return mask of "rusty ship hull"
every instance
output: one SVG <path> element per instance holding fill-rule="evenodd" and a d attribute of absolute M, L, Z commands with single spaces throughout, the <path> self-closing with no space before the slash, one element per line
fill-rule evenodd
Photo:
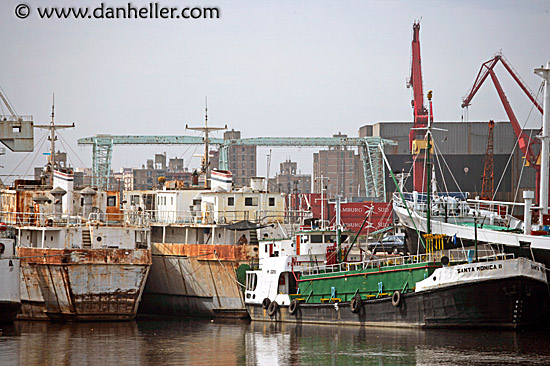
<path fill-rule="evenodd" d="M 18 254 L 21 259 L 21 297 L 22 307 L 17 319 L 36 320 L 79 321 L 113 321 L 130 320 L 135 317 L 143 291 L 151 263 L 151 252 L 147 249 L 59 249 L 18 247 Z"/>
<path fill-rule="evenodd" d="M 257 258 L 257 246 L 251 245 L 229 245 L 158 243 L 152 243 L 152 265 L 140 307 L 140 313 L 179 316 L 193 316 L 235 318 L 249 318 L 245 307 L 242 286 L 239 282 L 237 272 L 239 266 L 249 264 L 252 259 Z"/>

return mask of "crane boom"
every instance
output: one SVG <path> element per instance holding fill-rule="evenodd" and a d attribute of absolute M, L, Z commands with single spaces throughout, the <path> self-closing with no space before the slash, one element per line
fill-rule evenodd
<path fill-rule="evenodd" d="M 420 28 L 420 23 L 416 22 L 413 25 L 413 30 L 411 66 L 411 75 L 407 85 L 408 87 L 413 89 L 413 97 L 412 104 L 414 112 L 414 127 L 424 127 L 427 123 L 427 119 L 428 113 L 426 107 L 424 106 L 422 74 L 421 65 L 420 42 L 419 36 Z"/>
<path fill-rule="evenodd" d="M 424 165 L 426 143 L 424 137 L 425 132 L 420 130 L 428 125 L 428 121 L 433 122 L 433 115 L 430 102 L 430 111 L 424 106 L 423 85 L 421 65 L 420 42 L 420 23 L 416 21 L 413 25 L 413 34 L 411 48 L 411 75 L 406 86 L 413 89 L 413 100 L 411 101 L 414 119 L 413 126 L 409 133 L 409 148 L 414 156 L 413 171 L 413 185 L 415 191 L 424 192 L 426 189 L 427 180 L 423 179 L 424 173 Z"/>
<path fill-rule="evenodd" d="M 535 96 L 532 92 L 525 84 L 509 63 L 501 53 L 497 53 L 492 59 L 483 63 L 479 71 L 472 87 L 466 96 L 462 99 L 462 109 L 470 106 L 473 98 L 479 90 L 489 75 L 496 89 L 513 129 L 518 141 L 518 145 L 524 156 L 529 166 L 533 166 L 536 170 L 536 189 L 539 193 L 540 175 L 540 170 L 539 155 L 534 153 L 533 146 L 541 142 L 531 138 L 524 132 L 513 111 L 510 103 L 494 71 L 495 66 L 499 63 L 499 60 L 538 110 L 542 113 L 542 109 Z"/>

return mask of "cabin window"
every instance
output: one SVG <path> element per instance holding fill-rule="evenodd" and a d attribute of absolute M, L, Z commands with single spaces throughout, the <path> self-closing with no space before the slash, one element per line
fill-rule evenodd
<path fill-rule="evenodd" d="M 275 199 L 274 197 L 270 197 L 269 200 L 269 206 L 275 206 Z"/>
<path fill-rule="evenodd" d="M 311 243 L 322 243 L 323 241 L 323 236 L 321 235 L 311 235 Z"/>
<path fill-rule="evenodd" d="M 331 243 L 335 242 L 335 237 L 332 235 L 325 235 L 325 243 Z"/>
<path fill-rule="evenodd" d="M 131 195 L 130 202 L 131 205 L 135 205 L 139 203 L 139 196 L 137 195 Z"/>
<path fill-rule="evenodd" d="M 229 206 L 234 206 L 234 197 L 228 197 L 227 204 Z"/>
<path fill-rule="evenodd" d="M 116 196 L 108 196 L 107 199 L 107 205 L 108 207 L 112 207 L 116 206 Z"/>
<path fill-rule="evenodd" d="M 171 197 L 171 205 L 175 204 L 174 203 L 173 201 L 173 197 Z"/>
<path fill-rule="evenodd" d="M 256 289 L 257 283 L 257 274 L 255 273 L 249 273 L 247 274 L 246 289 L 248 291 L 253 291 Z"/>
<path fill-rule="evenodd" d="M 258 198 L 256 197 L 245 197 L 245 206 L 257 206 L 258 204 Z"/>

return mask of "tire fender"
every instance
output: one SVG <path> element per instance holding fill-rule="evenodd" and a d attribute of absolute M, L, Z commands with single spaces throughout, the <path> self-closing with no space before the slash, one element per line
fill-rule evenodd
<path fill-rule="evenodd" d="M 397 290 L 393 293 L 392 298 L 392 305 L 396 307 L 400 305 L 401 301 L 401 292 L 398 290 Z"/>
<path fill-rule="evenodd" d="M 262 302 L 262 308 L 264 309 L 268 309 L 269 306 L 271 302 L 269 298 L 264 298 Z"/>
<path fill-rule="evenodd" d="M 361 295 L 356 295 L 351 299 L 350 304 L 350 308 L 352 313 L 359 313 L 360 309 L 361 311 L 362 304 L 362 300 L 360 296 Z"/>
<path fill-rule="evenodd" d="M 295 299 L 291 301 L 288 310 L 289 314 L 292 315 L 296 314 L 299 306 L 299 302 Z"/>
<path fill-rule="evenodd" d="M 278 304 L 276 301 L 272 301 L 269 305 L 267 312 L 267 313 L 270 317 L 274 316 L 278 312 L 278 308 L 279 308 Z"/>

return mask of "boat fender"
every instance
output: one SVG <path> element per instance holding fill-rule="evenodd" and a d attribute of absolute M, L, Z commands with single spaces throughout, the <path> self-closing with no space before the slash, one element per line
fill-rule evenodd
<path fill-rule="evenodd" d="M 5 246 L 4 243 L 0 243 L 0 254 L 3 254 L 5 250 Z"/>
<path fill-rule="evenodd" d="M 362 300 L 360 296 L 361 295 L 356 295 L 351 299 L 350 304 L 350 308 L 352 313 L 358 313 L 360 310 L 362 306 Z"/>
<path fill-rule="evenodd" d="M 268 310 L 267 312 L 270 317 L 275 316 L 277 312 L 279 307 L 277 302 L 276 301 L 272 301 L 269 305 Z"/>
<path fill-rule="evenodd" d="M 441 259 L 441 261 L 442 265 L 446 266 L 449 265 L 450 259 L 449 261 L 449 257 L 445 256 L 444 255 Z"/>
<path fill-rule="evenodd" d="M 290 315 L 292 315 L 296 314 L 299 306 L 299 302 L 295 299 L 290 302 L 290 303 L 288 311 Z"/>
<path fill-rule="evenodd" d="M 401 299 L 401 292 L 397 290 L 397 291 L 394 292 L 392 296 L 392 305 L 396 307 L 400 305 Z"/>
<path fill-rule="evenodd" d="M 262 302 L 262 305 L 263 309 L 267 309 L 269 306 L 271 302 L 269 298 L 264 298 Z"/>

